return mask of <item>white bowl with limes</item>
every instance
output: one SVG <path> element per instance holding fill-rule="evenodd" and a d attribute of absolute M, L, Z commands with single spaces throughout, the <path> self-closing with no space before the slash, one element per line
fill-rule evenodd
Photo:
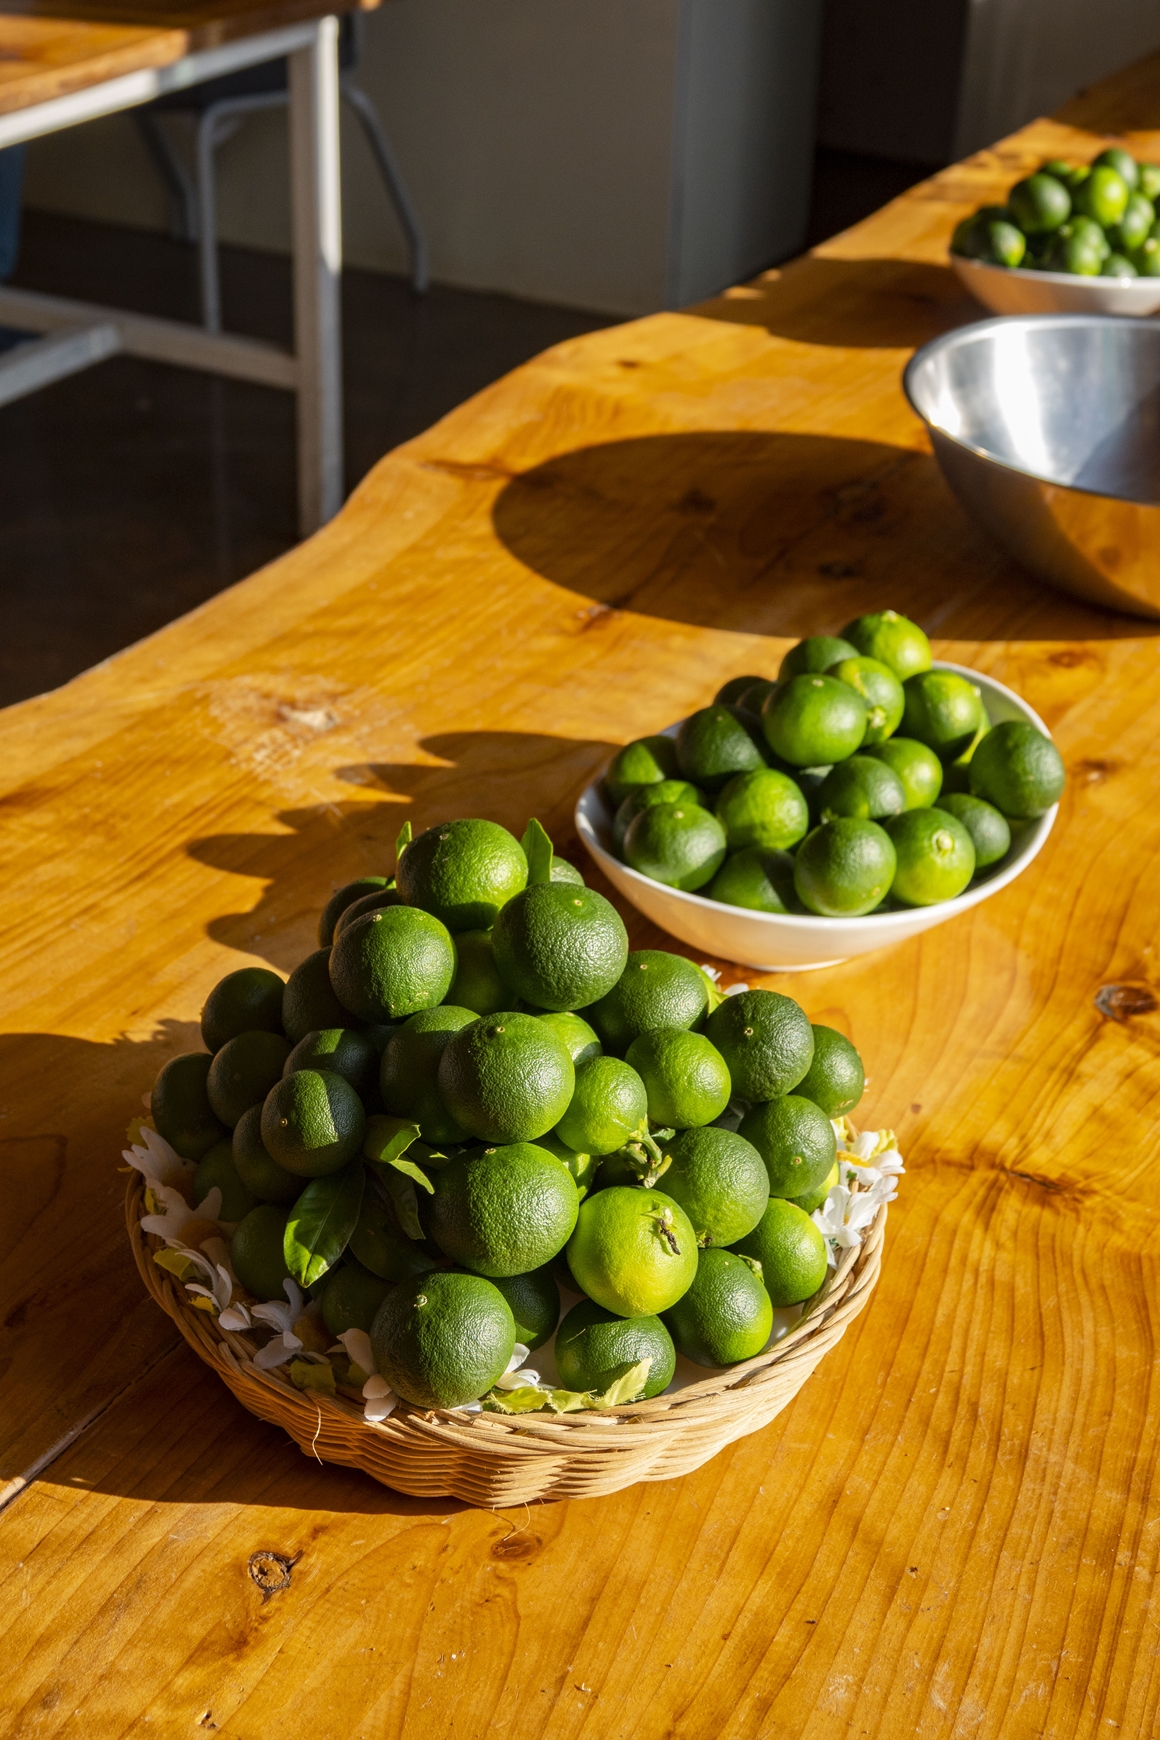
<path fill-rule="evenodd" d="M 1145 318 L 1160 310 L 1160 277 L 1119 278 L 1080 275 L 1020 267 L 1012 268 L 951 253 L 950 263 L 964 286 L 984 306 L 997 315 L 1071 312 Z"/>
<path fill-rule="evenodd" d="M 975 879 L 962 895 L 936 904 L 845 918 L 759 912 L 723 904 L 698 893 L 688 893 L 654 881 L 626 865 L 611 849 L 613 812 L 599 780 L 587 787 L 575 806 L 576 829 L 589 854 L 616 889 L 645 916 L 674 937 L 704 953 L 764 971 L 803 971 L 828 966 L 904 941 L 949 920 L 1000 892 L 1028 867 L 1044 845 L 1057 816 L 1058 804 L 1034 822 L 1011 821 L 1012 844 L 1005 858 Z M 979 688 L 990 724 L 1022 720 L 1049 736 L 1046 726 L 1025 701 L 1006 686 L 977 671 L 953 663 L 934 661 L 933 669 L 964 675 Z M 681 722 L 666 727 L 662 734 L 675 737 Z"/>

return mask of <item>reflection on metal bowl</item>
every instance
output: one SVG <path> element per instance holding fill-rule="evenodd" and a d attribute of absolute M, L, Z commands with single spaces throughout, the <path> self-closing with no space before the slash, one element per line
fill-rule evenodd
<path fill-rule="evenodd" d="M 1129 321 L 1102 315 L 1052 314 L 993 319 L 955 330 L 919 349 L 904 372 L 904 391 L 927 427 L 943 473 L 968 511 L 1034 575 L 1091 603 L 1153 618 L 1160 617 L 1160 320 Z"/>

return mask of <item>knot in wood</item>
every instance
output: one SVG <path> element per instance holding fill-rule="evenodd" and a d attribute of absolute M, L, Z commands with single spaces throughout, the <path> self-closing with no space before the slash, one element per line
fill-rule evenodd
<path fill-rule="evenodd" d="M 259 1550 L 251 1555 L 248 1562 L 248 1572 L 251 1579 L 262 1593 L 264 1603 L 273 1594 L 290 1586 L 292 1570 L 302 1555 L 300 1551 L 291 1557 L 270 1550 Z"/>
<path fill-rule="evenodd" d="M 1122 983 L 1101 986 L 1094 999 L 1097 1009 L 1103 1016 L 1122 1023 L 1131 1017 L 1151 1013 L 1157 1008 L 1157 998 L 1149 986 L 1138 983 Z"/>

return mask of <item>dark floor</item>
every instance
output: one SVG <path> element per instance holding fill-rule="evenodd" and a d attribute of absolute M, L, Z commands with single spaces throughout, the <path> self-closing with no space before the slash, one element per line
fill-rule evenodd
<path fill-rule="evenodd" d="M 284 551 L 295 539 L 293 402 L 290 394 L 118 357 L 0 410 L 0 595 L 6 632 L 0 639 L 0 706 L 49 689 L 172 619 Z M 348 269 L 343 292 L 347 482 L 352 487 L 387 450 L 421 431 L 471 394 L 551 344 L 609 323 L 600 316 L 438 286 L 416 299 L 402 281 Z M 192 249 L 158 236 L 29 211 L 15 283 L 181 319 L 198 319 Z M 822 150 L 818 155 L 809 242 L 820 240 L 872 211 L 925 173 L 917 167 Z M 228 329 L 288 344 L 290 335 L 289 262 L 247 249 L 222 249 L 224 309 Z"/>

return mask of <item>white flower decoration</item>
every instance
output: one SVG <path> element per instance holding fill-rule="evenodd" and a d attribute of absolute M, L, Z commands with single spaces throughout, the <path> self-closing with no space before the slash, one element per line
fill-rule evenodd
<path fill-rule="evenodd" d="M 294 1333 L 294 1327 L 303 1311 L 304 1295 L 294 1281 L 288 1278 L 283 1283 L 289 1304 L 273 1301 L 259 1304 L 249 1309 L 252 1320 L 265 1324 L 278 1331 L 277 1335 L 254 1356 L 254 1364 L 258 1369 L 269 1370 L 287 1362 L 302 1349 L 302 1339 Z"/>
<path fill-rule="evenodd" d="M 540 1374 L 534 1370 L 525 1367 L 524 1363 L 529 1356 L 529 1349 L 523 1344 L 517 1342 L 514 1347 L 512 1356 L 504 1373 L 496 1381 L 494 1387 L 503 1390 L 512 1390 L 524 1387 L 539 1387 L 541 1382 Z"/>
<path fill-rule="evenodd" d="M 727 997 L 748 993 L 750 988 L 748 984 L 744 982 L 736 982 L 728 987 L 724 994 Z"/>
<path fill-rule="evenodd" d="M 133 1167 L 141 1172 L 148 1183 L 170 1185 L 189 1180 L 194 1170 L 194 1163 L 182 1159 L 166 1140 L 148 1125 L 142 1124 L 140 1128 L 141 1142 L 123 1150 L 123 1158 Z"/>
<path fill-rule="evenodd" d="M 354 1366 L 368 1375 L 362 1387 L 364 1399 L 364 1418 L 370 1422 L 377 1423 L 388 1417 L 397 1405 L 398 1398 L 375 1369 L 373 1352 L 369 1336 L 366 1331 L 355 1328 L 343 1332 L 338 1338 Z"/>
<path fill-rule="evenodd" d="M 147 1214 L 141 1218 L 140 1224 L 143 1230 L 164 1238 L 167 1244 L 174 1246 L 179 1243 L 181 1233 L 191 1221 L 219 1221 L 222 1203 L 221 1189 L 215 1185 L 196 1208 L 192 1209 L 179 1189 L 154 1180 L 149 1185 L 147 1194 L 153 1201 L 158 1211 Z"/>
<path fill-rule="evenodd" d="M 845 1117 L 832 1121 L 839 1146 L 839 1182 L 832 1187 L 824 1204 L 811 1216 L 828 1243 L 830 1267 L 836 1267 L 838 1250 L 857 1246 L 874 1220 L 881 1205 L 895 1200 L 898 1194 L 896 1179 L 905 1172 L 903 1159 L 895 1144 L 894 1131 L 860 1132 Z"/>

